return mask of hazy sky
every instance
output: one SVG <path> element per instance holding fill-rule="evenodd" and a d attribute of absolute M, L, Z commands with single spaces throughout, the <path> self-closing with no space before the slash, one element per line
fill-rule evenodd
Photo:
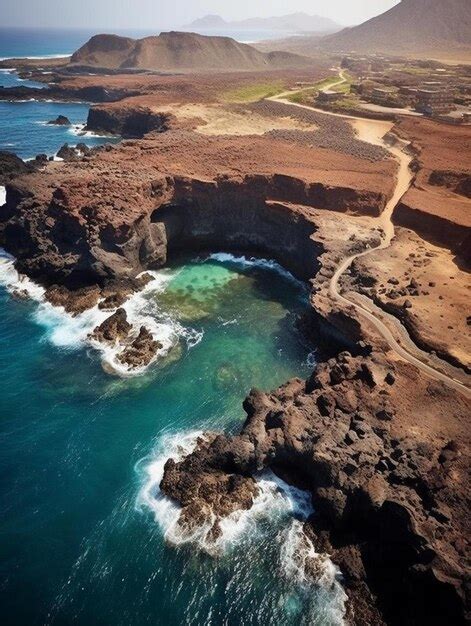
<path fill-rule="evenodd" d="M 195 19 L 209 13 L 216 13 L 227 19 L 240 19 L 248 17 L 280 15 L 300 11 L 329 17 L 345 25 L 359 23 L 394 6 L 400 0 L 238 0 L 234 1 L 226 0 L 0 0 L 0 26 L 78 27 L 108 29 L 175 27 L 188 23 Z"/>

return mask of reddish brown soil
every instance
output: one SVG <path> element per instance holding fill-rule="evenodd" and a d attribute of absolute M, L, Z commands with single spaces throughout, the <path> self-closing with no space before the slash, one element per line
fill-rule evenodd
<path fill-rule="evenodd" d="M 401 120 L 396 127 L 398 134 L 413 142 L 419 152 L 418 157 L 419 170 L 415 181 L 410 191 L 406 193 L 398 210 L 392 218 L 399 224 L 412 227 L 415 220 L 418 232 L 440 243 L 449 244 L 450 233 L 447 227 L 450 222 L 460 227 L 464 234 L 471 226 L 471 203 L 470 199 L 471 171 L 471 126 L 453 126 L 417 118 Z M 426 214 L 436 218 L 427 223 Z M 450 174 L 454 174 L 459 180 L 450 180 Z"/>

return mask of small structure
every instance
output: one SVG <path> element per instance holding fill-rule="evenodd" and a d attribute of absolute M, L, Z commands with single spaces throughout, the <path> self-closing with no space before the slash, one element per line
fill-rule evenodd
<path fill-rule="evenodd" d="M 432 116 L 441 115 L 449 112 L 454 109 L 452 93 L 445 89 L 428 89 L 422 88 L 417 90 L 417 99 L 416 110 L 426 115 Z"/>
<path fill-rule="evenodd" d="M 417 87 L 408 86 L 404 85 L 399 87 L 399 97 L 403 103 L 409 106 L 416 104 L 417 94 Z"/>
<path fill-rule="evenodd" d="M 394 87 L 376 87 L 372 89 L 371 97 L 371 101 L 375 104 L 383 106 L 391 106 L 392 104 L 396 104 L 398 89 Z"/>
<path fill-rule="evenodd" d="M 335 102 L 343 98 L 344 94 L 341 92 L 336 91 L 327 89 L 324 89 L 319 92 L 317 96 L 317 101 L 320 103 L 328 103 Z"/>

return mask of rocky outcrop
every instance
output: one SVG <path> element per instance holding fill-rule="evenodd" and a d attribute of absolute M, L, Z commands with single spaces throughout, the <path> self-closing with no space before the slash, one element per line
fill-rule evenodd
<path fill-rule="evenodd" d="M 119 307 L 111 316 L 106 319 L 90 333 L 89 338 L 96 342 L 122 348 L 116 357 L 117 361 L 125 366 L 130 370 L 144 368 L 148 366 L 155 357 L 157 353 L 163 346 L 159 341 L 155 340 L 152 334 L 145 326 L 141 326 L 137 336 L 133 336 L 133 326 L 129 323 L 125 309 Z"/>
<path fill-rule="evenodd" d="M 140 368 L 147 367 L 151 362 L 158 351 L 162 348 L 162 344 L 154 339 L 150 331 L 146 327 L 141 326 L 138 336 L 128 345 L 124 349 L 117 357 L 120 362 L 132 368 Z"/>
<path fill-rule="evenodd" d="M 428 181 L 431 185 L 442 186 L 450 189 L 456 193 L 471 199 L 471 175 L 466 173 L 446 170 L 433 170 L 430 175 Z"/>
<path fill-rule="evenodd" d="M 0 185 L 4 186 L 11 180 L 23 174 L 34 171 L 34 167 L 31 163 L 27 163 L 14 154 L 6 151 L 0 151 Z"/>
<path fill-rule="evenodd" d="M 62 115 L 58 115 L 58 117 L 53 120 L 51 120 L 47 123 L 50 125 L 66 126 L 70 126 L 71 124 L 70 120 L 67 117 Z"/>
<path fill-rule="evenodd" d="M 79 143 L 75 146 L 69 146 L 68 143 L 64 143 L 58 151 L 56 156 L 66 161 L 72 161 L 80 159 L 80 158 L 89 154 L 91 150 L 87 145 L 83 143 Z"/>
<path fill-rule="evenodd" d="M 150 109 L 145 107 L 114 107 L 95 106 L 90 108 L 87 121 L 86 130 L 103 134 L 111 134 L 118 135 L 125 138 L 140 138 L 151 132 L 164 132 L 170 128 L 172 116 L 164 113 L 156 113 Z"/>
<path fill-rule="evenodd" d="M 70 85 L 66 86 L 56 85 L 51 85 L 46 88 L 39 88 L 19 86 L 11 87 L 4 87 L 0 86 L 0 100 L 17 101 L 34 99 L 39 101 L 44 100 L 79 101 L 100 103 L 111 102 L 116 102 L 125 98 L 139 95 L 139 91 L 122 88 L 107 88 L 99 86 L 91 86 L 77 87 Z"/>
<path fill-rule="evenodd" d="M 439 245 L 443 245 L 457 253 L 467 266 L 471 266 L 471 250 L 463 243 L 471 238 L 471 227 L 464 223 L 460 223 L 444 214 L 432 214 L 424 202 L 423 208 L 421 204 L 414 202 L 414 191 L 410 191 L 396 207 L 393 218 L 395 224 L 411 229 L 426 239 Z"/>
<path fill-rule="evenodd" d="M 127 338 L 133 326 L 127 321 L 127 316 L 126 311 L 122 308 L 120 308 L 97 327 L 93 331 L 90 336 L 92 339 L 102 343 L 109 343 L 114 344 Z"/>
<path fill-rule="evenodd" d="M 470 405 L 439 384 L 420 380 L 413 368 L 402 363 L 395 367 L 382 355 L 374 353 L 368 358 L 342 353 L 338 357 L 318 366 L 308 382 L 293 380 L 269 395 L 253 390 L 243 405 L 248 417 L 239 436 L 210 435 L 199 442 L 194 452 L 178 463 L 167 461 L 161 489 L 182 506 L 180 522 L 184 527 L 214 522 L 216 533 L 220 519 L 236 507 L 249 508 L 256 487 L 250 478 L 267 466 L 286 479 L 312 492 L 315 513 L 306 528 L 319 550 L 327 550 L 341 567 L 352 603 L 355 623 L 364 623 L 359 613 L 375 602 L 383 621 L 390 624 L 417 623 L 464 623 L 467 552 L 462 538 L 466 535 L 469 455 L 465 442 L 467 434 L 458 428 L 455 440 L 443 440 L 434 433 L 440 428 L 441 410 L 458 426 Z M 425 420 L 410 411 L 420 411 L 424 397 L 434 398 Z M 455 480 L 462 480 L 463 489 L 457 494 Z M 412 422 L 416 433 L 409 434 Z"/>
<path fill-rule="evenodd" d="M 63 286 L 57 285 L 51 285 L 46 291 L 46 299 L 54 306 L 63 307 L 69 313 L 77 314 L 95 306 L 100 296 L 100 289 L 96 286 L 87 287 L 71 291 Z"/>

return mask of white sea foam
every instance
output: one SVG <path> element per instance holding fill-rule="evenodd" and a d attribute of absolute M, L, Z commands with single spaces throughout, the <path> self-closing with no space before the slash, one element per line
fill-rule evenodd
<path fill-rule="evenodd" d="M 37 56 L 30 56 L 24 57 L 14 56 L 0 57 L 0 61 L 13 60 L 21 60 L 25 59 L 30 60 L 55 59 L 68 58 L 72 53 L 68 54 L 53 54 Z"/>
<path fill-rule="evenodd" d="M 198 438 L 203 436 L 202 430 L 163 436 L 152 454 L 138 462 L 136 470 L 142 482 L 136 501 L 136 509 L 141 512 L 150 511 L 168 543 L 177 546 L 192 544 L 212 557 L 226 554 L 243 541 L 261 539 L 260 532 L 267 523 L 279 525 L 281 529 L 274 540 L 279 547 L 279 556 L 281 573 L 289 584 L 294 583 L 296 587 L 308 590 L 314 585 L 320 597 L 319 604 L 328 614 L 328 622 L 334 626 L 343 624 L 346 596 L 341 584 L 341 573 L 327 555 L 317 553 L 313 544 L 303 530 L 304 523 L 313 512 L 310 494 L 286 483 L 270 471 L 265 471 L 257 477 L 258 493 L 251 508 L 235 512 L 219 521 L 219 532 L 216 537 L 211 531 L 217 518 L 211 516 L 205 524 L 191 528 L 179 524 L 181 508 L 161 492 L 160 487 L 165 464 L 169 458 L 179 461 L 192 452 L 196 446 Z"/>
<path fill-rule="evenodd" d="M 0 206 L 3 206 L 6 202 L 6 189 L 4 186 L 0 186 Z"/>
<path fill-rule="evenodd" d="M 202 436 L 201 430 L 182 434 L 168 435 L 163 438 L 152 455 L 141 460 L 136 467 L 142 478 L 142 486 L 138 494 L 136 505 L 137 510 L 150 510 L 161 529 L 166 540 L 173 545 L 194 544 L 200 549 L 211 555 L 225 554 L 245 536 L 255 536 L 259 522 L 263 519 L 272 519 L 289 515 L 305 520 L 312 512 L 309 494 L 287 484 L 269 471 L 262 472 L 257 478 L 258 493 L 250 509 L 236 511 L 219 520 L 219 534 L 215 538 L 212 531 L 216 518 L 211 515 L 205 524 L 191 528 L 179 524 L 181 509 L 161 492 L 160 487 L 166 461 L 170 458 L 179 461 L 192 452 L 196 446 L 198 438 Z"/>
<path fill-rule="evenodd" d="M 332 561 L 327 554 L 318 553 L 313 543 L 304 531 L 302 522 L 294 519 L 283 534 L 281 549 L 281 559 L 282 569 L 286 578 L 308 593 L 314 584 L 316 590 L 315 621 L 310 619 L 309 623 L 322 624 L 327 623 L 331 626 L 343 626 L 345 619 L 347 595 L 341 583 L 342 578 L 340 570 Z"/>
<path fill-rule="evenodd" d="M 43 301 L 45 290 L 25 276 L 19 274 L 14 265 L 15 261 L 14 257 L 9 254 L 0 247 L 0 285 L 3 285 L 9 293 L 14 293 L 28 297 L 38 302 Z"/>
<path fill-rule="evenodd" d="M 208 523 L 197 528 L 189 530 L 179 525 L 180 507 L 163 494 L 160 489 L 160 483 L 163 477 L 165 464 L 170 458 L 178 462 L 194 450 L 198 441 L 203 435 L 203 431 L 192 431 L 187 433 L 167 434 L 161 439 L 151 455 L 142 459 L 135 468 L 142 480 L 142 486 L 137 496 L 136 505 L 137 510 L 150 510 L 164 534 L 166 540 L 175 545 L 195 542 L 199 548 L 210 554 L 222 554 L 239 541 L 242 536 L 256 532 L 256 525 L 260 519 L 289 514 L 299 519 L 305 520 L 312 514 L 312 508 L 310 494 L 287 484 L 270 471 L 263 472 L 257 478 L 258 493 L 251 508 L 247 510 L 237 511 L 222 519 L 219 524 L 221 532 L 217 538 L 211 537 L 210 532 L 215 519 L 210 519 Z"/>
<path fill-rule="evenodd" d="M 82 137 L 95 138 L 100 138 L 107 137 L 110 135 L 96 133 L 91 131 L 85 130 L 87 124 L 75 124 L 69 127 L 68 132 L 76 136 Z"/>
<path fill-rule="evenodd" d="M 243 255 L 237 256 L 230 253 L 220 252 L 210 254 L 207 258 L 216 261 L 230 263 L 244 267 L 258 267 L 275 271 L 292 281 L 304 286 L 304 284 L 300 281 L 290 272 L 281 265 L 276 260 L 256 257 L 250 257 Z"/>
<path fill-rule="evenodd" d="M 18 273 L 14 266 L 15 258 L 0 249 L 0 283 L 12 294 L 33 299 L 38 305 L 33 315 L 36 322 L 46 329 L 46 338 L 58 347 L 71 350 L 82 348 L 87 345 L 91 345 L 100 352 L 105 367 L 122 376 L 142 375 L 146 368 L 129 368 L 120 362 L 118 357 L 125 347 L 121 344 L 108 345 L 92 340 L 88 335 L 113 312 L 101 310 L 97 305 L 77 315 L 68 314 L 63 307 L 54 306 L 45 299 L 45 290 L 25 276 Z M 164 357 L 182 338 L 190 349 L 202 340 L 203 332 L 184 327 L 175 319 L 161 311 L 152 295 L 162 291 L 174 274 L 164 269 L 159 272 L 147 272 L 154 277 L 143 290 L 132 295 L 122 306 L 126 311 L 128 320 L 133 327 L 134 335 L 138 333 L 141 326 L 145 325 L 162 346 L 156 353 L 154 360 Z"/>

